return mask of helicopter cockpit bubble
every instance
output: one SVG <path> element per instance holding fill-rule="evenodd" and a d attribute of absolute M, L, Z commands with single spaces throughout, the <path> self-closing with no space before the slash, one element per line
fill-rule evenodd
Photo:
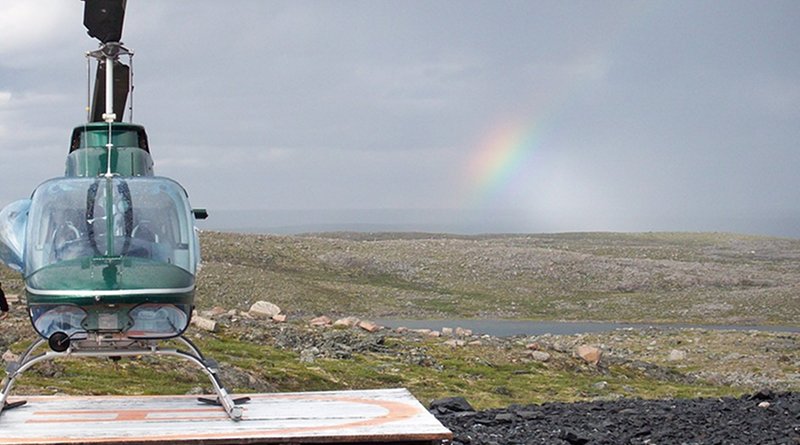
<path fill-rule="evenodd" d="M 30 203 L 23 266 L 31 317 L 35 328 L 46 339 L 52 332 L 64 332 L 71 336 L 78 332 L 116 332 L 139 338 L 167 338 L 180 335 L 187 327 L 192 308 L 195 276 L 199 260 L 199 246 L 192 212 L 186 192 L 176 181 L 161 177 L 111 177 L 63 178 L 47 181 L 37 188 Z"/>

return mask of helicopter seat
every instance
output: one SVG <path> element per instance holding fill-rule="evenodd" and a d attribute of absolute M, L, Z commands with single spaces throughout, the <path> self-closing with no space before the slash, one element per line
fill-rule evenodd
<path fill-rule="evenodd" d="M 56 260 L 64 260 L 73 259 L 79 257 L 84 249 L 81 242 L 82 240 L 80 231 L 70 222 L 64 222 L 57 227 L 53 234 L 53 250 Z"/>
<path fill-rule="evenodd" d="M 127 254 L 129 256 L 144 258 L 152 258 L 155 245 L 158 241 L 158 237 L 150 227 L 149 222 L 141 222 L 133 228 L 131 235 L 132 239 L 131 248 Z"/>

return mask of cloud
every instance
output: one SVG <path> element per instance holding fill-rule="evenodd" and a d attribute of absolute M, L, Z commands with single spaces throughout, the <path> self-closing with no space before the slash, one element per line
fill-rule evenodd
<path fill-rule="evenodd" d="M 3 12 L 0 16 L 0 64 L 7 66 L 27 66 L 43 63 L 54 55 L 60 53 L 60 45 L 66 42 L 74 41 L 73 37 L 82 20 L 82 5 L 75 1 L 53 0 L 22 1 L 10 0 L 0 0 L 0 8 Z"/>

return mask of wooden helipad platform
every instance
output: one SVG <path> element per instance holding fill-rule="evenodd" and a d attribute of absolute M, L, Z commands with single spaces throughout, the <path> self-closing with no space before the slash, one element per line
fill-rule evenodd
<path fill-rule="evenodd" d="M 334 443 L 409 444 L 432 444 L 452 436 L 406 389 L 263 394 L 250 394 L 251 401 L 244 405 L 243 420 L 232 422 L 221 408 L 200 404 L 194 396 L 78 397 L 16 397 L 10 401 L 25 399 L 29 404 L 3 413 L 0 417 L 0 444 L 113 444 L 118 445 L 168 443 L 189 444 L 327 444 Z"/>

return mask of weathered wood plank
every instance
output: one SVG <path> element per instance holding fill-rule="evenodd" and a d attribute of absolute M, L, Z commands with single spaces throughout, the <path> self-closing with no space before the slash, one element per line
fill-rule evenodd
<path fill-rule="evenodd" d="M 303 444 L 326 443 L 427 444 L 451 437 L 450 433 L 405 389 L 263 394 L 252 394 L 240 422 L 232 422 L 221 408 L 200 404 L 193 396 L 85 397 L 27 397 L 28 405 L 2 413 L 0 417 L 0 445 L 17 444 L 51 445 L 56 444 L 105 444 L 126 445 L 165 442 L 185 444 L 225 444 L 292 443 Z"/>

